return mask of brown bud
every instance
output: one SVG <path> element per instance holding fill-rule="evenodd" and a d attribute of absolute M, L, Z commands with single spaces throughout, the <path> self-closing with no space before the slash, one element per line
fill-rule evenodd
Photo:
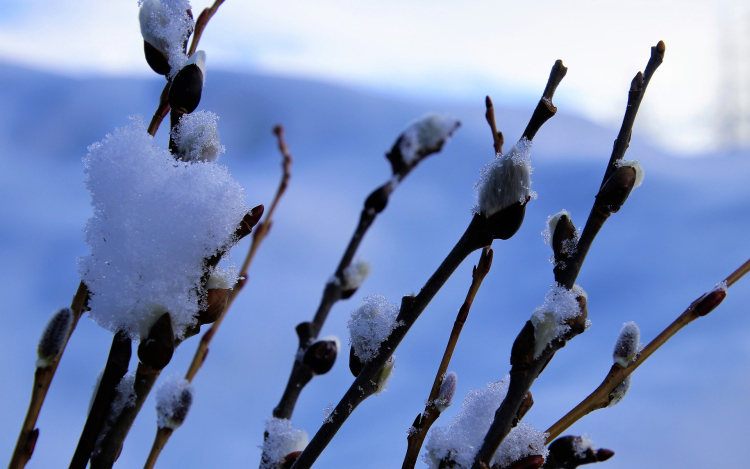
<path fill-rule="evenodd" d="M 361 360 L 356 355 L 353 347 L 350 347 L 349 364 L 349 368 L 354 377 L 356 378 L 365 366 L 367 364 Z"/>
<path fill-rule="evenodd" d="M 204 80 L 203 64 L 205 61 L 205 53 L 198 50 L 176 74 L 172 80 L 169 92 L 169 103 L 172 109 L 181 113 L 191 113 L 197 108 L 200 102 Z"/>
<path fill-rule="evenodd" d="M 723 302 L 727 294 L 726 289 L 722 288 L 718 288 L 706 294 L 697 301 L 693 307 L 693 309 L 697 312 L 699 316 L 705 316 L 711 312 Z"/>
<path fill-rule="evenodd" d="M 337 357 L 339 347 L 338 340 L 321 340 L 312 344 L 307 350 L 304 355 L 303 362 L 310 370 L 315 375 L 321 375 L 327 373 L 333 366 Z"/>
<path fill-rule="evenodd" d="M 515 417 L 514 416 L 513 426 L 516 426 L 523 418 L 531 408 L 534 403 L 533 397 L 531 391 L 527 392 L 527 393 L 518 410 Z"/>
<path fill-rule="evenodd" d="M 148 42 L 144 40 L 144 51 L 146 60 L 148 64 L 157 74 L 164 75 L 168 75 L 171 69 L 169 65 L 167 57 L 159 50 Z"/>
<path fill-rule="evenodd" d="M 596 197 L 595 206 L 601 210 L 604 210 L 615 214 L 620 209 L 627 199 L 635 184 L 637 174 L 636 169 L 630 166 L 619 166 L 612 174 L 602 187 Z"/>
<path fill-rule="evenodd" d="M 499 239 L 506 240 L 511 238 L 518 230 L 522 225 L 525 215 L 526 206 L 530 198 L 528 196 L 525 203 L 517 202 L 510 205 L 487 218 L 487 220 L 493 239 Z"/>
<path fill-rule="evenodd" d="M 264 212 L 264 207 L 262 204 L 253 208 L 245 215 L 241 221 L 239 226 L 235 232 L 235 236 L 239 239 L 243 238 L 252 232 L 253 228 L 257 225 Z"/>
<path fill-rule="evenodd" d="M 502 468 L 503 469 L 538 469 L 544 464 L 545 460 L 541 455 L 531 455 L 514 462 L 509 465 Z"/>
<path fill-rule="evenodd" d="M 279 464 L 279 469 L 290 469 L 296 461 L 300 455 L 301 455 L 302 451 L 295 451 L 285 456 Z"/>
<path fill-rule="evenodd" d="M 207 305 L 205 309 L 199 312 L 198 317 L 199 324 L 212 324 L 223 314 L 230 294 L 232 289 L 215 288 L 213 289 L 208 289 L 206 301 Z"/>
<path fill-rule="evenodd" d="M 380 213 L 386 207 L 390 193 L 392 192 L 392 188 L 390 183 L 387 183 L 374 191 L 365 201 L 365 210 L 371 210 L 375 213 Z"/>
<path fill-rule="evenodd" d="M 153 325 L 150 330 L 147 338 L 140 343 L 138 349 L 138 355 L 141 362 L 153 369 L 160 370 L 164 368 L 171 360 L 175 347 L 174 334 L 169 313 L 164 313 Z"/>
<path fill-rule="evenodd" d="M 512 347 L 510 363 L 512 367 L 512 371 L 523 371 L 529 368 L 534 359 L 535 327 L 531 321 L 528 320 L 515 340 Z"/>
<path fill-rule="evenodd" d="M 559 468 L 560 469 L 575 468 L 581 465 L 604 461 L 610 458 L 614 455 L 613 451 L 606 449 L 602 449 L 594 450 L 591 441 L 579 436 L 568 435 L 557 439 L 549 445 L 549 449 L 550 453 L 545 466 L 551 469 Z"/>

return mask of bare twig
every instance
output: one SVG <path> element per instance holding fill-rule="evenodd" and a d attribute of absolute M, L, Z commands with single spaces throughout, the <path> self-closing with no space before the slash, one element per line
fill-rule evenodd
<path fill-rule="evenodd" d="M 116 388 L 127 371 L 132 351 L 132 343 L 130 337 L 126 334 L 121 332 L 114 335 L 109 355 L 97 389 L 77 446 L 70 464 L 70 469 L 85 469 L 111 406 L 116 396 Z"/>
<path fill-rule="evenodd" d="M 56 358 L 47 367 L 36 367 L 30 403 L 15 447 L 8 468 L 17 469 L 25 467 L 32 455 L 39 435 L 39 430 L 35 428 L 36 423 L 50 385 L 54 376 L 66 346 L 82 314 L 86 308 L 89 293 L 85 284 L 81 281 L 70 307 L 72 315 L 71 328 Z"/>
<path fill-rule="evenodd" d="M 476 214 L 460 239 L 445 259 L 416 296 L 411 295 L 403 297 L 397 320 L 398 325 L 380 346 L 377 355 L 365 365 L 341 400 L 293 465 L 291 469 L 306 469 L 312 466 L 322 452 L 357 406 L 377 390 L 376 379 L 386 362 L 392 355 L 407 333 L 435 295 L 455 270 L 471 252 L 484 247 L 489 247 L 497 236 L 497 227 L 490 218 L 486 218 L 483 214 Z M 553 68 L 547 87 L 551 94 L 548 98 L 550 101 L 557 85 L 564 75 L 559 68 L 563 64 L 559 62 Z M 540 127 L 548 119 L 538 120 Z M 486 102 L 488 108 L 492 104 L 490 100 Z M 531 134 L 532 139 L 538 128 Z"/>
<path fill-rule="evenodd" d="M 144 469 L 152 469 L 154 466 L 162 449 L 163 449 L 172 433 L 173 433 L 173 429 L 164 427 L 166 428 L 158 428 L 153 445 L 147 460 L 144 466 Z"/>
<path fill-rule="evenodd" d="M 325 285 L 322 298 L 312 322 L 304 322 L 295 327 L 299 340 L 298 350 L 295 356 L 291 373 L 284 391 L 278 404 L 273 411 L 273 417 L 278 418 L 290 419 L 292 415 L 298 398 L 303 388 L 313 378 L 313 372 L 297 357 L 302 357 L 307 349 L 316 339 L 325 322 L 330 311 L 335 303 L 344 298 L 344 272 L 351 263 L 362 240 L 377 216 L 386 207 L 390 195 L 400 183 L 422 159 L 440 150 L 440 148 L 432 149 L 428 152 L 409 164 L 394 164 L 393 161 L 402 161 L 401 155 L 396 153 L 398 149 L 398 139 L 396 144 L 387 156 L 393 165 L 394 173 L 391 179 L 371 193 L 365 201 L 358 225 L 353 234 L 336 269 L 333 277 L 336 281 L 330 281 Z"/>
<path fill-rule="evenodd" d="M 236 297 L 245 285 L 248 269 L 261 243 L 265 239 L 272 222 L 272 217 L 282 196 L 287 188 L 291 173 L 291 166 L 293 159 L 284 140 L 284 131 L 282 125 L 276 125 L 273 132 L 277 137 L 280 151 L 282 155 L 282 178 L 270 208 L 266 213 L 265 219 L 260 223 L 254 234 L 249 251 L 244 261 L 240 274 L 240 279 L 231 292 L 224 311 L 202 337 L 193 359 L 186 373 L 185 380 L 191 382 L 202 365 L 208 352 L 208 347 L 231 305 Z"/>
<path fill-rule="evenodd" d="M 409 433 L 407 439 L 408 445 L 402 469 L 411 469 L 415 467 L 422 445 L 430 428 L 440 415 L 440 411 L 435 405 L 439 394 L 441 385 L 446 373 L 463 326 L 467 318 L 474 299 L 484 279 L 491 267 L 493 252 L 491 248 L 485 247 L 482 252 L 478 263 L 472 270 L 472 282 L 465 300 L 458 313 L 430 392 L 424 412 L 417 416 L 414 422 L 413 430 Z"/>
<path fill-rule="evenodd" d="M 719 287 L 705 294 L 696 300 L 673 322 L 666 328 L 643 349 L 625 369 L 618 364 L 614 364 L 604 380 L 594 392 L 547 430 L 549 434 L 548 443 L 584 416 L 594 411 L 609 406 L 611 399 L 610 395 L 619 384 L 639 367 L 657 350 L 676 334 L 681 329 L 695 320 L 709 313 L 721 303 L 726 295 L 726 291 Z M 725 279 L 727 289 L 750 270 L 750 259 Z"/>
<path fill-rule="evenodd" d="M 567 334 L 551 342 L 538 357 L 534 359 L 534 326 L 528 321 L 515 341 L 511 354 L 511 366 L 509 389 L 506 397 L 496 412 L 495 417 L 475 458 L 473 469 L 481 469 L 483 465 L 489 466 L 490 461 L 504 439 L 513 427 L 518 410 L 534 382 L 557 350 L 563 347 L 572 338 L 584 330 L 583 323 L 587 315 L 585 299 L 579 298 L 581 305 L 581 314 L 575 327 L 571 327 Z M 565 269 L 554 269 L 556 282 L 569 290 L 572 289 L 592 242 L 611 213 L 618 211 L 627 198 L 632 189 L 635 176 L 634 172 L 623 171 L 618 176 L 613 169 L 601 187 L 573 257 L 567 261 Z M 635 95 L 632 86 L 629 96 L 628 108 L 612 156 L 605 173 L 616 167 L 615 162 L 623 157 L 629 141 L 637 109 L 648 81 L 642 81 Z M 664 44 L 661 40 L 658 45 L 652 48 L 651 55 L 647 68 L 649 79 L 661 62 L 664 52 Z M 542 103 L 548 101 L 544 96 L 536 110 L 543 113 Z M 618 144 L 623 139 L 628 139 L 624 146 Z M 623 148 L 620 154 L 618 148 Z"/>
<path fill-rule="evenodd" d="M 213 16 L 224 1 L 225 0 L 215 0 L 212 6 L 203 10 L 196 21 L 194 29 L 192 42 L 187 53 L 188 57 L 192 56 L 195 52 L 204 30 L 209 21 Z"/>

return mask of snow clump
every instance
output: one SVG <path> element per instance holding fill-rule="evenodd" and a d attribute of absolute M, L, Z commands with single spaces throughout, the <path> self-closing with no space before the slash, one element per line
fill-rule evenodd
<path fill-rule="evenodd" d="M 396 304 L 389 302 L 381 295 L 372 295 L 363 299 L 360 307 L 351 313 L 351 317 L 348 323 L 350 334 L 350 344 L 353 348 L 356 356 L 364 362 L 368 362 L 377 355 L 380 344 L 387 339 L 393 330 L 403 323 L 396 320 L 400 309 Z"/>
<path fill-rule="evenodd" d="M 482 214 L 489 217 L 517 202 L 525 204 L 529 197 L 536 199 L 537 194 L 530 190 L 531 183 L 530 176 L 533 171 L 531 164 L 530 153 L 532 142 L 523 137 L 507 154 L 497 153 L 494 160 L 486 165 L 480 172 L 480 176 L 474 187 L 477 191 L 478 204 L 472 210 L 474 214 Z"/>
<path fill-rule="evenodd" d="M 532 314 L 531 321 L 535 329 L 535 342 L 534 359 L 538 358 L 547 347 L 550 342 L 560 337 L 570 330 L 570 326 L 566 322 L 580 315 L 581 311 L 577 297 L 586 295 L 582 288 L 576 284 L 570 291 L 561 285 L 556 284 L 551 286 L 546 295 L 544 304 L 536 308 Z"/>
<path fill-rule="evenodd" d="M 500 406 L 508 391 L 509 376 L 501 381 L 490 383 L 484 388 L 477 391 L 470 391 L 468 396 L 464 399 L 461 411 L 448 426 L 435 428 L 430 435 L 423 460 L 432 469 L 438 469 L 440 461 L 447 458 L 456 463 L 456 467 L 467 469 L 471 468 L 478 450 L 494 419 L 495 413 Z M 491 466 L 499 465 L 504 466 L 522 458 L 533 455 L 540 455 L 546 458 L 548 453 L 545 443 L 547 434 L 533 428 L 530 424 L 523 422 L 510 431 L 491 461 Z"/>
<path fill-rule="evenodd" d="M 185 44 L 195 25 L 194 20 L 186 13 L 191 7 L 189 0 L 140 0 L 139 19 L 142 37 L 147 42 L 163 53 L 167 57 L 171 71 L 169 75 L 174 76 L 188 59 L 184 49 Z"/>
<path fill-rule="evenodd" d="M 261 448 L 264 455 L 264 459 L 261 464 L 261 469 L 272 469 L 278 467 L 278 465 L 288 454 L 304 450 L 309 441 L 309 437 L 306 431 L 295 428 L 289 420 L 270 417 L 266 420 L 265 427 L 265 431 L 267 435 Z"/>
<path fill-rule="evenodd" d="M 156 399 L 157 423 L 158 428 L 165 428 L 176 429 L 184 422 L 193 400 L 193 386 L 179 374 L 173 374 L 163 381 L 156 391 Z"/>
<path fill-rule="evenodd" d="M 152 325 L 165 311 L 169 311 L 176 336 L 181 337 L 187 327 L 196 323 L 196 316 L 201 308 L 203 287 L 201 281 L 205 271 L 205 259 L 230 248 L 235 243 L 234 232 L 248 210 L 243 189 L 223 166 L 206 162 L 185 163 L 176 161 L 170 152 L 155 145 L 142 119 L 137 116 L 129 126 L 117 129 L 103 140 L 90 146 L 88 156 L 84 159 L 87 187 L 92 196 L 93 215 L 86 224 L 85 240 L 90 247 L 90 255 L 79 258 L 79 271 L 90 292 L 90 317 L 99 325 L 113 332 L 126 331 L 134 341 L 146 337 Z"/>
<path fill-rule="evenodd" d="M 459 120 L 452 116 L 448 115 L 442 115 L 435 113 L 429 113 L 409 123 L 401 135 L 398 146 L 400 152 L 404 162 L 408 165 L 413 164 L 428 153 L 438 151 L 460 125 Z"/>
<path fill-rule="evenodd" d="M 212 162 L 217 160 L 220 154 L 225 153 L 225 148 L 219 142 L 217 128 L 218 115 L 204 110 L 188 114 L 184 114 L 180 119 L 178 124 L 172 131 L 171 135 L 177 146 L 177 157 L 183 161 L 203 161 Z"/>

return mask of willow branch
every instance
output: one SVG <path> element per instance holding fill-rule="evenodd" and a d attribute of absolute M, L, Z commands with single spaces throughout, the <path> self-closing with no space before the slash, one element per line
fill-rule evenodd
<path fill-rule="evenodd" d="M 328 419 L 318 431 L 292 467 L 292 469 L 305 469 L 310 467 L 332 439 L 348 417 L 360 403 L 375 392 L 377 377 L 385 363 L 389 359 L 410 329 L 435 295 L 465 258 L 472 252 L 485 246 L 489 246 L 493 242 L 487 220 L 482 214 L 476 214 L 463 235 L 445 259 L 416 296 L 406 296 L 402 298 L 401 308 L 396 320 L 398 324 L 389 337 L 380 345 L 377 355 L 366 364 Z"/>
<path fill-rule="evenodd" d="M 491 267 L 493 252 L 491 248 L 485 247 L 482 252 L 478 264 L 473 268 L 471 284 L 465 300 L 458 313 L 445 350 L 431 389 L 424 412 L 416 417 L 413 427 L 407 438 L 408 445 L 406 454 L 401 469 L 411 469 L 415 467 L 422 445 L 430 428 L 440 415 L 440 411 L 435 404 L 439 396 L 440 388 L 444 378 L 464 324 L 467 319 L 474 299 L 484 279 Z"/>
<path fill-rule="evenodd" d="M 655 352 L 684 327 L 699 318 L 708 314 L 720 304 L 726 295 L 726 290 L 719 288 L 708 292 L 696 300 L 673 322 L 666 328 L 641 351 L 628 366 L 624 368 L 618 364 L 614 364 L 605 378 L 598 388 L 573 409 L 547 430 L 548 435 L 547 444 L 576 422 L 589 413 L 609 406 L 611 399 L 610 395 L 618 385 L 638 368 Z M 732 285 L 750 270 L 750 259 L 725 279 L 726 289 Z"/>
<path fill-rule="evenodd" d="M 391 179 L 371 193 L 366 200 L 357 226 L 334 273 L 334 281 L 330 281 L 325 285 L 320 304 L 311 322 L 303 322 L 296 327 L 299 343 L 288 382 L 278 404 L 273 411 L 273 417 L 278 418 L 290 419 L 293 413 L 298 398 L 305 385 L 312 379 L 314 373 L 297 357 L 302 357 L 307 349 L 317 338 L 334 304 L 344 298 L 344 272 L 351 263 L 365 235 L 379 213 L 384 210 L 392 193 L 400 183 L 422 159 L 440 150 L 440 148 L 431 149 L 417 159 L 408 164 L 403 163 L 397 141 L 392 150 L 387 156 L 393 166 L 394 173 Z"/>
<path fill-rule="evenodd" d="M 272 223 L 272 217 L 278 205 L 279 201 L 285 192 L 291 176 L 291 167 L 293 160 L 284 139 L 284 128 L 280 125 L 276 125 L 273 132 L 277 136 L 279 148 L 282 156 L 282 177 L 274 198 L 269 210 L 265 213 L 265 218 L 258 226 L 254 233 L 250 248 L 239 275 L 240 279 L 230 294 L 223 312 L 202 337 L 195 354 L 186 374 L 185 379 L 191 383 L 205 360 L 210 343 L 215 335 L 232 303 L 244 286 L 250 265 L 260 245 L 267 235 Z"/>
<path fill-rule="evenodd" d="M 452 250 L 416 296 L 404 296 L 397 320 L 398 325 L 380 347 L 377 356 L 367 363 L 328 419 L 319 430 L 294 464 L 291 469 L 307 469 L 313 464 L 349 416 L 359 404 L 376 391 L 376 381 L 384 365 L 437 292 L 460 264 L 471 252 L 484 247 L 489 247 L 496 238 L 509 239 L 515 231 L 509 235 L 505 228 L 498 226 L 493 219 L 504 212 L 512 213 L 520 208 L 520 220 L 517 224 L 516 231 L 522 222 L 525 205 L 519 203 L 517 207 L 511 206 L 488 218 L 481 214 L 475 215 L 464 233 Z M 566 69 L 562 65 L 558 60 L 553 67 L 545 93 L 550 92 L 549 97 L 542 97 L 550 100 Z M 526 129 L 535 128 L 528 140 L 533 139 L 539 127 L 545 123 L 549 118 L 541 120 L 539 118 L 533 126 L 530 122 Z M 489 110 L 492 106 L 491 100 L 486 100 L 488 122 L 490 123 Z M 491 117 L 494 119 L 494 108 Z M 557 110 L 553 107 L 553 115 Z M 497 134 L 493 128 L 493 135 Z"/>
<path fill-rule="evenodd" d="M 158 428 L 152 448 L 150 452 L 147 460 L 144 466 L 144 469 L 152 469 L 154 466 L 162 449 L 163 449 L 172 433 L 173 433 L 173 429 L 164 427 L 166 428 Z"/>
<path fill-rule="evenodd" d="M 196 21 L 194 29 L 192 42 L 187 53 L 188 57 L 192 56 L 195 52 L 204 30 L 209 21 L 213 16 L 224 1 L 225 0 L 215 0 L 212 6 L 203 10 Z"/>
<path fill-rule="evenodd" d="M 30 402 L 21 430 L 8 467 L 10 469 L 24 468 L 32 456 L 39 433 L 39 429 L 35 427 L 37 420 L 51 383 L 68 342 L 82 314 L 86 308 L 89 293 L 85 284 L 81 281 L 73 298 L 70 308 L 72 316 L 71 328 L 56 358 L 47 367 L 36 367 Z"/>
<path fill-rule="evenodd" d="M 130 337 L 125 333 L 121 332 L 114 335 L 108 358 L 94 397 L 77 446 L 70 464 L 70 469 L 85 469 L 97 440 L 116 395 L 116 388 L 127 372 L 132 350 L 132 343 Z"/>
<path fill-rule="evenodd" d="M 579 298 L 581 306 L 581 315 L 577 318 L 576 323 L 564 336 L 552 341 L 538 357 L 534 358 L 534 326 L 528 321 L 516 339 L 511 354 L 511 366 L 509 389 L 506 397 L 496 412 L 495 417 L 475 458 L 473 469 L 481 469 L 484 464 L 489 468 L 489 463 L 504 439 L 513 427 L 518 410 L 534 382 L 557 351 L 571 339 L 585 330 L 584 322 L 588 314 L 585 299 Z M 556 282 L 570 290 L 574 285 L 588 251 L 596 236 L 611 213 L 617 212 L 627 199 L 633 187 L 635 176 L 635 170 L 625 169 L 618 174 L 613 171 L 605 180 L 598 193 L 573 256 L 562 270 L 556 268 L 554 272 Z M 635 96 L 632 87 L 629 97 L 628 107 L 619 135 L 626 135 L 629 142 L 636 111 L 645 89 L 642 85 Z M 664 55 L 664 44 L 661 40 L 658 45 L 652 48 L 651 57 L 647 66 L 649 80 L 661 61 L 654 59 Z M 605 172 L 616 166 L 612 162 L 622 158 L 627 148 L 627 144 L 617 158 L 614 152 Z M 550 100 L 543 96 L 537 109 L 541 109 L 542 102 L 551 104 Z"/>

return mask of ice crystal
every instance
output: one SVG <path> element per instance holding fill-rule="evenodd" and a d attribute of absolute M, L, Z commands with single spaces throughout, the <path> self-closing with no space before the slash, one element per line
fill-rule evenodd
<path fill-rule="evenodd" d="M 188 0 L 141 0 L 140 5 L 139 18 L 142 37 L 147 42 L 163 53 L 167 58 L 173 75 L 181 68 L 188 58 L 184 50 L 185 44 L 195 24 L 187 12 L 191 7 Z"/>
<path fill-rule="evenodd" d="M 396 321 L 399 311 L 397 304 L 388 302 L 383 295 L 372 295 L 363 299 L 360 307 L 351 313 L 351 317 L 348 323 L 350 334 L 350 344 L 354 349 L 355 355 L 364 362 L 368 362 L 377 355 L 380 344 L 388 338 L 391 333 L 400 323 Z"/>
<path fill-rule="evenodd" d="M 261 448 L 262 448 L 264 459 L 261 464 L 261 469 L 275 469 L 284 458 L 291 453 L 304 450 L 310 440 L 306 431 L 295 428 L 289 420 L 270 417 L 266 420 L 265 427 L 265 431 L 267 435 Z"/>
<path fill-rule="evenodd" d="M 218 115 L 207 111 L 200 111 L 189 114 L 185 114 L 181 117 L 177 126 L 172 129 L 172 137 L 175 141 L 177 146 L 177 157 L 183 161 L 216 161 L 219 155 L 225 152 L 225 148 L 219 143 L 217 128 Z"/>
<path fill-rule="evenodd" d="M 531 321 L 535 329 L 535 342 L 534 359 L 538 358 L 550 342 L 560 337 L 571 329 L 566 323 L 567 321 L 576 317 L 581 313 L 579 301 L 575 298 L 585 296 L 585 292 L 577 284 L 570 290 L 557 284 L 551 286 L 545 297 L 545 302 L 532 313 Z"/>
<path fill-rule="evenodd" d="M 536 198 L 536 193 L 530 190 L 531 184 L 530 176 L 533 171 L 531 164 L 530 153 L 532 142 L 523 137 L 508 153 L 504 154 L 497 153 L 494 160 L 486 165 L 480 172 L 480 176 L 474 187 L 477 191 L 478 204 L 474 209 L 474 213 L 480 213 L 488 217 L 517 202 L 525 204 L 528 197 Z"/>
<path fill-rule="evenodd" d="M 186 417 L 193 400 L 193 389 L 189 382 L 183 378 L 180 374 L 173 374 L 167 378 L 161 383 L 156 392 L 156 400 L 157 424 L 158 428 L 169 428 L 174 430 L 182 424 Z"/>

